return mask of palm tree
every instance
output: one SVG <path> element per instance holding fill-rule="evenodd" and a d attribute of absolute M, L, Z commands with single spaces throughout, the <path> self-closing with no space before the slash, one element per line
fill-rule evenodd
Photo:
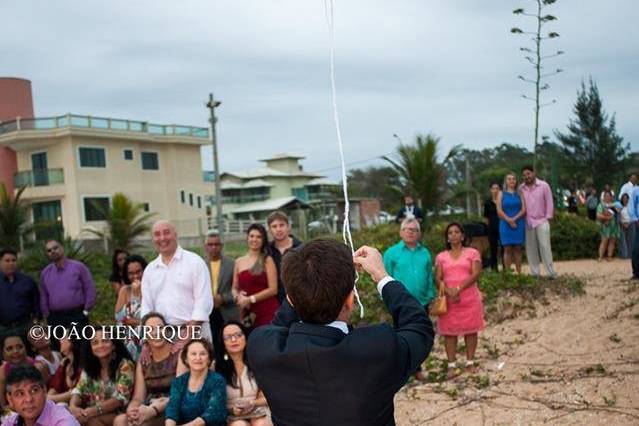
<path fill-rule="evenodd" d="M 441 139 L 431 134 L 425 136 L 417 135 L 415 145 L 400 144 L 396 151 L 397 160 L 384 156 L 383 158 L 390 163 L 400 176 L 402 191 L 415 194 L 418 201 L 423 209 L 436 212 L 443 206 L 447 186 L 445 169 L 446 165 L 459 149 L 459 145 L 454 146 L 440 163 L 438 156 L 438 146 Z"/>
<path fill-rule="evenodd" d="M 122 193 L 117 193 L 113 196 L 111 205 L 107 210 L 96 203 L 92 206 L 102 214 L 106 223 L 106 228 L 102 231 L 91 229 L 86 230 L 102 238 L 106 238 L 110 249 L 119 248 L 126 250 L 131 250 L 141 245 L 135 241 L 135 239 L 149 232 L 151 226 L 148 220 L 155 214 L 151 213 L 144 213 L 144 206 L 140 203 L 135 203 Z"/>
<path fill-rule="evenodd" d="M 28 213 L 28 208 L 25 203 L 20 199 L 26 187 L 20 188 L 13 197 L 9 193 L 4 183 L 0 183 L 0 247 L 11 247 L 15 249 L 20 249 L 20 237 L 27 233 Z"/>

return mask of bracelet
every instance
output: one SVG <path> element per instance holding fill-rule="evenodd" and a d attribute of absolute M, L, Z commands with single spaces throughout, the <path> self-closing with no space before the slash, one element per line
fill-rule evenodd
<path fill-rule="evenodd" d="M 103 409 L 100 403 L 101 402 L 96 402 L 96 403 L 95 407 L 96 405 L 97 413 L 98 415 L 102 415 L 103 413 Z"/>
<path fill-rule="evenodd" d="M 256 302 L 256 297 L 253 295 L 251 295 L 249 299 L 251 303 L 251 304 L 255 304 Z"/>

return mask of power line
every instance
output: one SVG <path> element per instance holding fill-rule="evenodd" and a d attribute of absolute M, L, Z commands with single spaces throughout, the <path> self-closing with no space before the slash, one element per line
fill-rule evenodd
<path fill-rule="evenodd" d="M 381 159 L 385 156 L 391 155 L 393 153 L 390 153 L 386 154 L 380 155 L 366 159 L 354 161 L 352 162 L 346 163 L 346 166 L 349 167 L 353 165 L 359 164 L 379 159 Z M 335 167 L 326 168 L 313 171 L 318 173 L 320 172 L 324 172 L 342 168 L 340 167 L 342 166 L 333 166 Z"/>

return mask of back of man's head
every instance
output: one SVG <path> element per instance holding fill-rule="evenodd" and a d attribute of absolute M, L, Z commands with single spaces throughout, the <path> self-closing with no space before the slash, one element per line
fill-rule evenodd
<path fill-rule="evenodd" d="M 304 245 L 299 249 L 288 252 L 282 261 L 282 280 L 289 298 L 301 320 L 308 323 L 321 324 L 327 324 L 337 319 L 347 298 L 354 289 L 355 269 L 351 252 L 346 245 L 335 240 L 325 239 L 317 239 Z"/>

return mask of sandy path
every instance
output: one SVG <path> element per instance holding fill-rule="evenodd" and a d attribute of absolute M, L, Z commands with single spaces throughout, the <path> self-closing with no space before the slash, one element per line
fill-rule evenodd
<path fill-rule="evenodd" d="M 589 260 L 557 262 L 557 273 L 578 275 L 586 281 L 586 295 L 567 299 L 552 296 L 548 305 L 536 304 L 534 312 L 499 324 L 489 325 L 480 336 L 478 356 L 482 366 L 473 379 L 469 373 L 442 385 L 433 384 L 409 385 L 396 396 L 396 419 L 399 426 L 425 424 L 440 425 L 463 425 L 596 424 L 639 424 L 639 284 L 626 280 L 631 274 L 630 261 L 597 262 Z M 444 359 L 443 346 L 438 342 L 435 347 L 435 356 Z"/>

